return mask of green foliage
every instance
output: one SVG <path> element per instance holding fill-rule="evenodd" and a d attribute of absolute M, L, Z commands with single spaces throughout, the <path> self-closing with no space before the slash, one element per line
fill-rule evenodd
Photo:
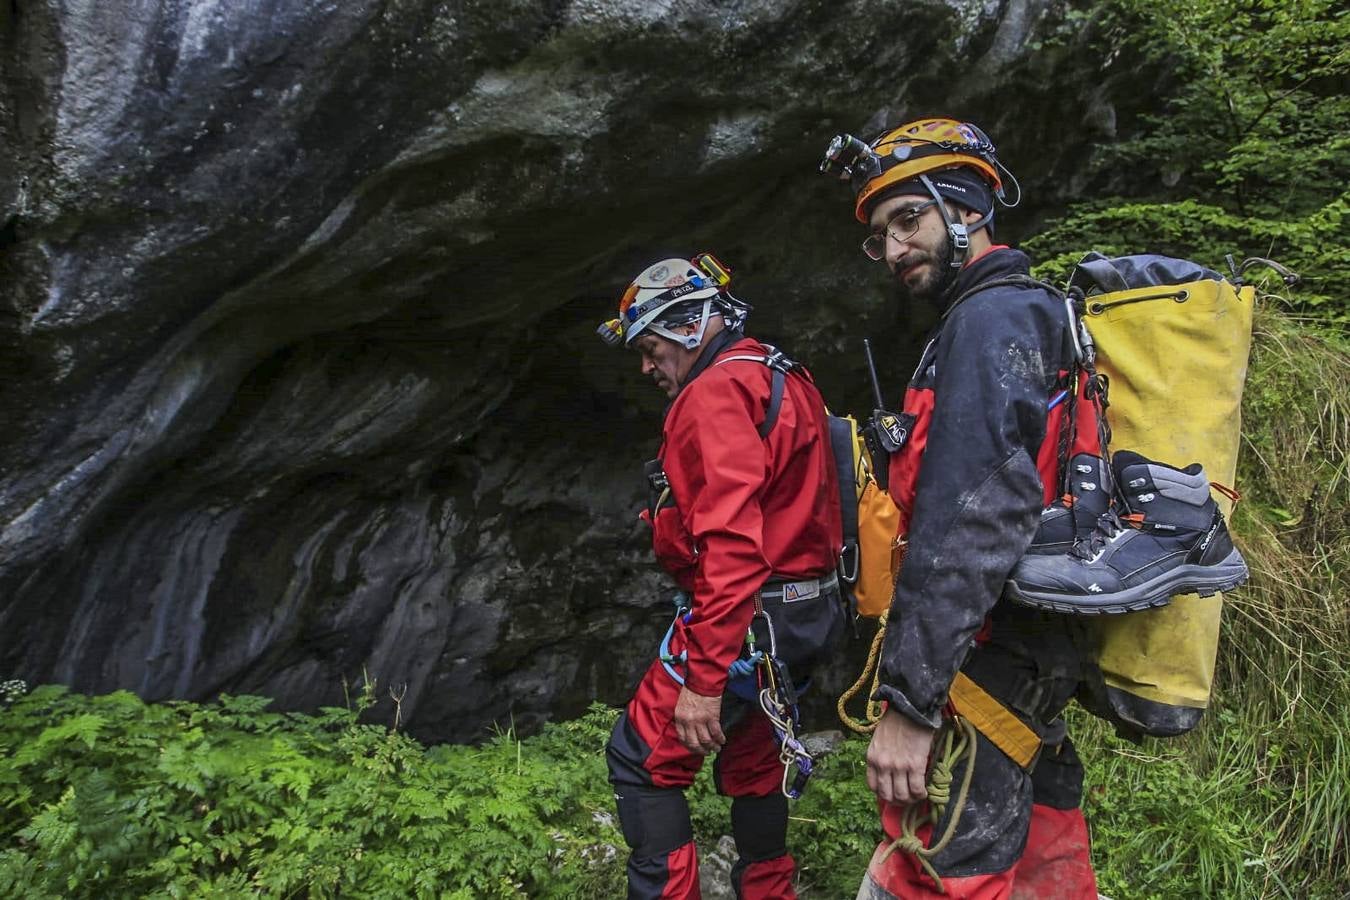
<path fill-rule="evenodd" d="M 1301 275 L 1301 283 L 1288 300 L 1291 306 L 1331 321 L 1350 320 L 1350 246 L 1344 234 L 1350 223 L 1350 193 L 1345 193 L 1304 218 L 1290 220 L 1264 217 L 1244 218 L 1219 206 L 1192 200 L 1173 202 L 1097 202 L 1081 206 L 1024 244 L 1039 261 L 1035 274 L 1059 283 L 1066 281 L 1074 265 L 1090 248 L 1110 256 L 1149 252 L 1191 259 L 1227 274 L 1226 255 L 1232 253 L 1238 265 L 1249 255 L 1275 259 Z M 1263 285 L 1280 285 L 1272 270 L 1258 269 L 1253 277 L 1264 279 Z"/>
<path fill-rule="evenodd" d="M 580 720 L 552 725 L 523 742 L 504 732 L 480 747 L 425 747 L 383 727 L 358 723 L 356 711 L 330 709 L 317 716 L 269 714 L 264 697 L 224 697 L 215 704 L 145 704 L 127 692 L 88 698 L 49 685 L 13 700 L 0 722 L 0 896 L 51 897 L 150 896 L 574 897 L 623 895 L 625 848 L 617 828 L 602 752 L 616 713 L 598 705 Z M 802 863 L 803 885 L 822 897 L 853 893 L 878 828 L 873 801 L 861 785 L 863 743 L 855 742 L 821 763 L 807 799 L 794 808 L 793 843 Z M 706 768 L 689 797 L 701 845 L 710 848 L 728 830 L 729 802 L 716 794 Z"/>
<path fill-rule="evenodd" d="M 1117 7 L 1136 24 L 1127 50 L 1145 59 L 1164 59 L 1174 67 L 1175 89 L 1160 112 L 1148 117 L 1146 134 L 1121 146 L 1106 158 L 1113 163 L 1144 162 L 1156 168 L 1189 195 L 1225 195 L 1225 204 L 1242 216 L 1283 216 L 1308 214 L 1344 190 L 1345 152 L 1350 146 L 1350 99 L 1344 95 L 1344 78 L 1350 66 L 1350 17 L 1332 0 L 1215 0 L 1199 3 L 1182 0 L 1118 0 Z"/>
<path fill-rule="evenodd" d="M 1037 274 L 1061 280 L 1082 253 L 1092 248 L 1108 254 L 1155 252 L 1186 257 L 1222 271 L 1225 254 L 1274 258 L 1303 275 L 1305 281 L 1291 300 L 1297 308 L 1336 322 L 1350 320 L 1350 245 L 1345 226 L 1350 184 L 1350 99 L 1344 89 L 1350 70 L 1350 16 L 1333 0 L 1113 0 L 1097 12 L 1112 22 L 1100 51 L 1104 57 L 1169 68 L 1174 76 L 1160 111 L 1143 118 L 1137 133 L 1095 149 L 1096 170 L 1129 190 L 1129 196 L 1104 196 L 1074 208 L 1025 245 L 1042 263 Z"/>
<path fill-rule="evenodd" d="M 212 896 L 514 897 L 547 894 L 586 896 L 613 894 L 622 877 L 601 755 L 609 712 L 552 728 L 526 745 L 503 733 L 482 747 L 423 747 L 401 734 L 358 722 L 356 713 L 334 708 L 316 716 L 267 714 L 265 698 L 227 696 L 209 707 L 183 703 L 147 705 L 125 692 L 89 698 L 44 686 L 10 704 L 0 732 L 0 895 L 25 897 Z"/>
<path fill-rule="evenodd" d="M 0 721 L 0 896 L 49 897 L 147 896 L 622 897 L 624 846 L 614 820 L 602 750 L 616 711 L 597 706 L 579 720 L 553 725 L 523 742 L 504 732 L 481 747 L 423 747 L 339 709 L 315 716 L 269 714 L 261 697 L 228 697 L 211 706 L 143 704 L 126 693 L 86 698 L 46 686 L 16 703 Z M 1309 719 L 1303 709 L 1272 719 L 1240 692 L 1229 692 L 1201 730 L 1181 740 L 1137 747 L 1112 738 L 1103 724 L 1075 710 L 1070 725 L 1088 768 L 1085 801 L 1102 891 L 1118 900 L 1191 896 L 1337 898 L 1348 888 L 1345 841 L 1350 814 L 1350 751 L 1345 702 Z M 863 780 L 866 741 L 854 737 L 819 763 L 808 792 L 791 810 L 789 843 L 799 863 L 802 897 L 851 897 L 880 835 L 876 805 Z M 728 801 L 716 795 L 706 766 L 690 795 L 696 838 L 705 851 L 729 830 Z"/>
<path fill-rule="evenodd" d="M 1111 736 L 1104 724 L 1075 709 L 1069 721 L 1088 769 L 1084 808 L 1092 829 L 1100 892 L 1115 898 L 1170 898 L 1183 896 L 1341 898 L 1350 887 L 1345 858 L 1345 839 L 1350 800 L 1345 784 L 1350 772 L 1346 741 L 1350 726 L 1343 712 L 1332 718 L 1306 712 L 1277 723 L 1225 697 L 1195 733 L 1173 741 L 1147 741 L 1141 748 Z"/>
<path fill-rule="evenodd" d="M 868 861 L 882 836 L 875 798 L 866 788 L 865 761 L 866 742 L 855 737 L 849 740 L 835 753 L 821 760 L 808 790 L 793 808 L 790 826 L 790 846 L 799 865 L 803 894 L 826 898 L 855 896 Z"/>

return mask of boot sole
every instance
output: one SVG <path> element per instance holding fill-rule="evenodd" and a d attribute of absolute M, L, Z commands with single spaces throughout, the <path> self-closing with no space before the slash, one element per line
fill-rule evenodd
<path fill-rule="evenodd" d="M 1114 593 L 1074 595 L 1027 590 L 1010 578 L 1006 583 L 1004 595 L 1021 604 L 1043 610 L 1080 615 L 1109 615 L 1140 611 L 1167 605 L 1172 596 L 1195 594 L 1204 597 L 1232 590 L 1248 580 L 1249 572 L 1239 552 L 1234 548 L 1226 558 L 1218 564 L 1209 566 L 1183 565 L 1166 573 L 1160 578 Z"/>

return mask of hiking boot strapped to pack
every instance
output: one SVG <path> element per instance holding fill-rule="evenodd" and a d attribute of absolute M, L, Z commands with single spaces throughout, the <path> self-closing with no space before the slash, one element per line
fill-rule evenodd
<path fill-rule="evenodd" d="M 1111 502 L 1111 476 L 1102 457 L 1089 453 L 1081 453 L 1073 456 L 1069 466 L 1067 490 L 1062 497 L 1043 509 L 1038 528 L 1027 554 L 1056 554 L 1069 552 L 1075 544 L 1093 533 L 1098 519 L 1106 512 Z"/>
<path fill-rule="evenodd" d="M 1112 466 L 1119 492 L 1118 507 L 1104 513 L 1087 539 L 1076 542 L 1067 554 L 1026 556 L 1012 572 L 1006 586 L 1007 596 L 1023 604 L 1048 610 L 1083 614 L 1122 613 L 1166 604 L 1171 596 L 1192 593 L 1207 596 L 1232 589 L 1247 580 L 1247 567 L 1228 535 L 1222 514 L 1211 496 L 1209 482 L 1198 462 L 1182 470 L 1149 460 L 1134 452 L 1122 450 L 1113 455 Z"/>

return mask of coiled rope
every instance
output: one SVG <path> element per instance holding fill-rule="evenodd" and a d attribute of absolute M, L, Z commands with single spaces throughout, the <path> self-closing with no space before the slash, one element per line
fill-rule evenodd
<path fill-rule="evenodd" d="M 874 731 L 884 711 L 882 701 L 873 699 L 879 686 L 880 672 L 878 662 L 889 613 L 883 613 L 878 620 L 878 628 L 871 645 L 866 663 L 858 679 L 838 698 L 837 711 L 841 721 L 849 728 L 859 734 L 868 734 Z M 859 720 L 851 717 L 846 709 L 846 705 L 867 683 L 870 676 L 871 681 L 863 719 Z"/>
<path fill-rule="evenodd" d="M 938 737 L 943 749 L 935 755 L 927 786 L 928 800 L 905 805 L 901 814 L 900 833 L 877 862 L 879 868 L 895 850 L 910 853 L 935 883 L 939 892 L 946 894 L 941 878 L 929 860 L 947 847 L 954 836 L 967 800 L 975 766 L 977 740 L 975 728 L 960 715 L 944 721 Z M 945 829 L 938 841 L 927 848 L 916 833 L 925 823 L 935 828 L 950 804 L 952 810 Z M 968 761 L 955 802 L 951 804 L 951 784 L 954 767 L 966 756 Z"/>

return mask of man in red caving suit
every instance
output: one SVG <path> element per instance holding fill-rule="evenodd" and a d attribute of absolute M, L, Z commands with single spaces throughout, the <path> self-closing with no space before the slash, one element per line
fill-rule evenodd
<path fill-rule="evenodd" d="M 835 574 L 841 535 L 838 490 L 822 398 L 805 369 L 742 331 L 750 307 L 728 293 L 729 271 L 708 253 L 690 259 L 672 258 L 650 265 L 627 287 L 616 319 L 601 325 L 601 337 L 639 352 L 642 373 L 670 398 L 658 457 L 646 466 L 651 499 L 642 516 L 652 526 L 654 554 L 692 601 L 677 616 L 658 659 L 647 670 L 611 735 L 606 756 L 624 836 L 631 850 L 627 868 L 630 898 L 692 898 L 700 896 L 696 854 L 685 793 L 707 755 L 714 753 L 717 790 L 731 797 L 732 829 L 739 857 L 730 875 L 738 898 L 794 898 L 794 862 L 786 847 L 787 811 L 782 764 L 772 724 L 755 700 L 754 676 L 728 676 L 731 664 L 745 656 L 747 631 L 762 608 L 772 619 L 780 653 L 790 658 L 794 681 L 800 681 L 841 635 L 846 617 Z"/>

